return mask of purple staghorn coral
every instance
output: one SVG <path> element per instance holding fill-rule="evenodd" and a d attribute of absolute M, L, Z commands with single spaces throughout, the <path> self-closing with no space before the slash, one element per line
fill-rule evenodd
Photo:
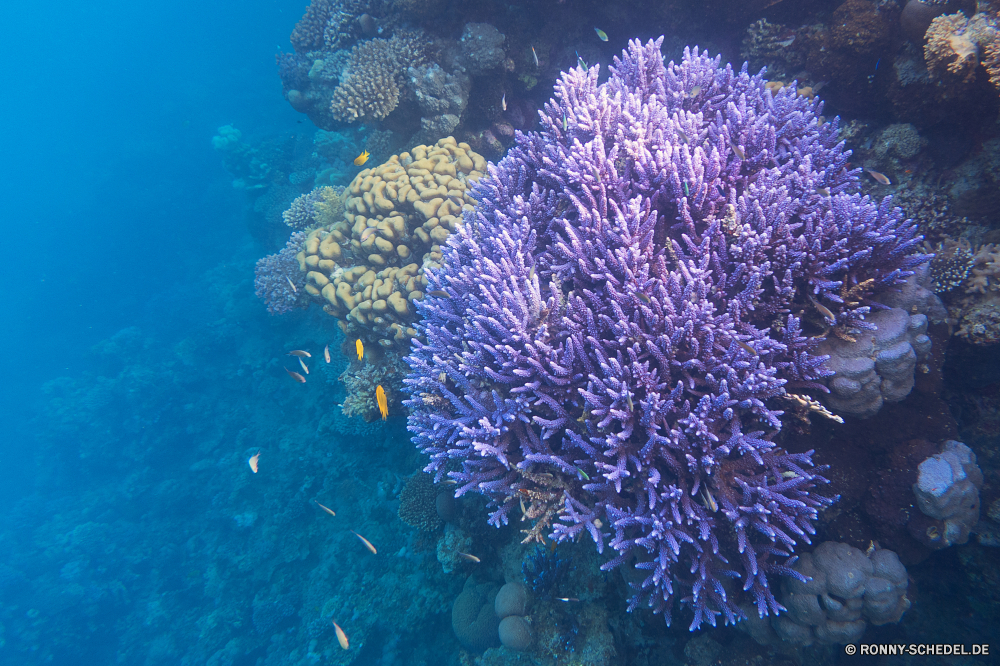
<path fill-rule="evenodd" d="M 787 566 L 796 546 L 809 542 L 818 510 L 833 502 L 815 491 L 826 480 L 813 468 L 812 453 L 787 453 L 771 441 L 781 427 L 781 398 L 795 389 L 824 390 L 817 380 L 829 374 L 803 327 L 836 328 L 845 334 L 864 328 L 876 293 L 900 284 L 918 262 L 916 228 L 885 200 L 879 204 L 857 194 L 858 171 L 847 169 L 848 154 L 837 138 L 837 121 L 819 121 L 820 104 L 786 89 L 772 96 L 761 76 L 719 67 L 719 60 L 687 50 L 681 63 L 665 65 L 657 42 L 633 42 L 600 86 L 597 67 L 565 72 L 541 115 L 542 132 L 517 135 L 517 145 L 475 186 L 476 209 L 448 243 L 442 268 L 429 272 L 428 296 L 417 307 L 423 319 L 409 359 L 409 426 L 417 446 L 432 458 L 426 469 L 458 481 L 457 493 L 480 492 L 492 500 L 490 522 L 499 526 L 519 504 L 527 516 L 558 541 L 590 534 L 602 553 L 606 542 L 617 552 L 604 569 L 625 565 L 638 571 L 630 610 L 644 603 L 670 620 L 676 600 L 693 611 L 692 629 L 723 616 L 728 624 L 744 616 L 739 603 L 752 600 L 761 616 L 783 610 L 771 591 L 768 575 L 802 576 Z"/>
<path fill-rule="evenodd" d="M 264 301 L 270 314 L 284 314 L 298 308 L 308 306 L 308 301 L 302 298 L 302 290 L 305 285 L 305 274 L 300 268 L 296 255 L 300 252 L 305 241 L 305 232 L 293 232 L 285 246 L 279 253 L 266 256 L 257 261 L 255 271 L 255 295 Z"/>

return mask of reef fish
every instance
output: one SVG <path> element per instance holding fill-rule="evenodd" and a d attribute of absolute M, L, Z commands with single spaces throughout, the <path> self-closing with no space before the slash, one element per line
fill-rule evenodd
<path fill-rule="evenodd" d="M 375 227 L 367 227 L 361 234 L 360 238 L 360 242 L 364 243 L 377 231 Z"/>
<path fill-rule="evenodd" d="M 314 500 L 317 505 L 331 516 L 336 516 L 336 513 L 332 510 L 319 502 Z"/>
<path fill-rule="evenodd" d="M 433 290 L 427 293 L 430 296 L 442 298 L 447 298 L 448 296 L 447 292 L 440 290 Z"/>
<path fill-rule="evenodd" d="M 356 341 L 356 349 L 358 360 L 363 360 L 364 352 L 364 347 L 362 342 L 359 338 Z"/>
<path fill-rule="evenodd" d="M 608 37 L 606 33 L 602 30 L 596 27 L 594 29 L 598 37 L 601 41 L 606 42 L 608 41 Z"/>
<path fill-rule="evenodd" d="M 311 353 L 301 350 L 294 350 L 287 353 L 289 355 L 299 357 L 311 358 Z"/>
<path fill-rule="evenodd" d="M 290 278 L 286 275 L 286 279 L 290 287 L 292 288 L 293 292 L 297 294 L 297 288 Z"/>
<path fill-rule="evenodd" d="M 504 93 L 501 100 L 502 110 L 505 111 L 507 110 L 507 106 L 505 98 L 505 93 Z"/>
<path fill-rule="evenodd" d="M 536 52 L 532 44 L 531 48 L 535 67 L 539 69 L 539 61 Z"/>
<path fill-rule="evenodd" d="M 690 97 L 693 98 L 697 97 L 703 89 L 701 85 L 695 85 L 691 90 L 689 94 Z"/>
<path fill-rule="evenodd" d="M 477 556 L 459 551 L 456 551 L 456 555 L 457 554 L 464 559 L 470 562 L 476 563 L 480 563 L 481 559 Z"/>
<path fill-rule="evenodd" d="M 289 369 L 285 368 L 286 372 L 290 376 L 296 381 L 300 383 L 306 383 L 306 380 L 304 376 L 296 372 L 288 370 Z"/>
<path fill-rule="evenodd" d="M 339 643 L 343 650 L 349 650 L 349 644 L 348 637 L 339 625 L 334 621 L 332 621 L 336 634 Z"/>
<path fill-rule="evenodd" d="M 883 185 L 891 185 L 891 181 L 888 177 L 881 173 L 870 169 L 866 169 L 866 172 L 875 180 L 879 183 Z"/>
<path fill-rule="evenodd" d="M 362 541 L 369 551 L 373 554 L 377 554 L 376 548 L 367 539 L 356 532 L 350 530 L 356 537 Z"/>
<path fill-rule="evenodd" d="M 259 449 L 258 452 L 251 457 L 248 461 L 248 463 L 253 473 L 257 474 L 258 470 L 258 464 L 260 453 Z"/>
<path fill-rule="evenodd" d="M 329 364 L 331 361 L 331 357 L 329 349 L 329 345 L 326 345 L 324 349 L 324 358 L 326 363 Z"/>
<path fill-rule="evenodd" d="M 365 150 L 359 156 L 355 158 L 353 162 L 355 166 L 360 166 L 364 165 L 370 156 L 369 152 Z"/>
<path fill-rule="evenodd" d="M 298 360 L 300 364 L 300 365 L 307 376 L 309 374 L 309 370 L 302 358 L 300 357 Z"/>
<path fill-rule="evenodd" d="M 376 400 L 383 420 L 386 420 L 388 415 L 388 408 L 386 395 L 382 386 L 378 384 L 376 391 Z"/>

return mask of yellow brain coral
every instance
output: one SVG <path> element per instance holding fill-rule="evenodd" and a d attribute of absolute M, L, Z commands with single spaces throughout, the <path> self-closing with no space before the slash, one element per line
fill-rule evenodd
<path fill-rule="evenodd" d="M 418 146 L 411 152 L 393 156 L 381 166 L 361 171 L 343 193 L 344 216 L 337 223 L 311 231 L 298 258 L 301 269 L 307 273 L 306 292 L 324 305 L 324 310 L 337 318 L 348 339 L 377 340 L 382 347 L 405 351 L 416 331 L 411 327 L 417 316 L 412 302 L 422 299 L 427 281 L 423 273 L 428 266 L 438 266 L 442 256 L 440 247 L 461 222 L 462 210 L 471 210 L 474 202 L 466 193 L 486 169 L 486 160 L 467 145 L 447 136 L 432 146 Z"/>

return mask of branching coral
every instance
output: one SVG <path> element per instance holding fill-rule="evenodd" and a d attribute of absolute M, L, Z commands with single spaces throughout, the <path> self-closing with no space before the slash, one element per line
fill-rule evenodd
<path fill-rule="evenodd" d="M 298 53 L 302 53 L 323 48 L 324 44 L 324 32 L 328 21 L 331 15 L 335 10 L 330 0 L 312 0 L 305 13 L 295 26 L 290 38 L 293 46 Z"/>
<path fill-rule="evenodd" d="M 330 110 L 336 119 L 351 122 L 366 118 L 377 120 L 384 118 L 397 106 L 404 75 L 408 67 L 419 67 L 427 61 L 426 38 L 418 33 L 400 33 L 389 39 L 374 39 L 355 46 L 352 52 L 347 74 L 334 92 Z"/>
<path fill-rule="evenodd" d="M 304 286 L 305 280 L 296 260 L 296 256 L 305 240 L 305 234 L 298 232 L 292 234 L 284 249 L 277 253 L 258 260 L 255 271 L 255 295 L 265 301 L 269 314 L 283 314 L 300 307 L 304 307 L 308 302 L 303 299 L 301 290 Z"/>
<path fill-rule="evenodd" d="M 767 577 L 795 574 L 783 560 L 812 535 L 817 512 L 831 501 L 815 491 L 825 480 L 812 468 L 812 453 L 788 453 L 771 443 L 783 413 L 772 401 L 791 387 L 816 388 L 827 371 L 802 329 L 802 314 L 814 315 L 820 302 L 836 328 L 871 329 L 864 320 L 879 291 L 899 285 L 919 262 L 916 231 L 886 199 L 880 205 L 858 195 L 858 179 L 837 136 L 838 121 L 819 123 L 820 104 L 790 91 L 770 94 L 761 76 L 719 67 L 719 61 L 687 50 L 682 63 L 665 65 L 657 42 L 632 42 L 606 83 L 598 85 L 598 67 L 564 73 L 542 115 L 542 132 L 518 135 L 517 144 L 473 191 L 479 203 L 449 243 L 442 269 L 430 272 L 429 296 L 416 306 L 423 318 L 409 358 L 410 426 L 416 445 L 432 458 L 426 470 L 458 481 L 457 493 L 480 492 L 492 500 L 491 524 L 505 524 L 522 497 L 537 498 L 539 518 L 549 515 L 551 493 L 560 498 L 550 537 L 563 541 L 589 533 L 601 551 L 607 543 L 618 553 L 603 567 L 632 566 L 643 576 L 629 607 L 648 606 L 669 619 L 676 601 L 693 611 L 692 627 L 741 618 L 740 594 L 722 581 L 735 578 L 762 616 L 780 611 Z"/>

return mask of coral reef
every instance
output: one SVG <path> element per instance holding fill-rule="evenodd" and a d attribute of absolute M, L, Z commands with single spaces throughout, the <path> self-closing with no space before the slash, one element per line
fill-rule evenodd
<path fill-rule="evenodd" d="M 945 442 L 941 452 L 925 459 L 919 466 L 917 482 L 913 486 L 917 506 L 923 514 L 936 522 L 929 524 L 925 521 L 911 521 L 911 529 L 915 529 L 923 542 L 935 548 L 942 548 L 967 542 L 971 531 L 979 520 L 979 491 L 983 483 L 983 475 L 976 462 L 976 455 L 963 443 L 951 440 Z"/>
<path fill-rule="evenodd" d="M 857 171 L 849 171 L 835 122 L 818 123 L 819 103 L 788 89 L 771 95 L 762 77 L 719 67 L 719 61 L 687 50 L 681 64 L 664 64 L 659 42 L 632 42 L 606 84 L 598 84 L 598 69 L 575 68 L 562 76 L 542 118 L 542 133 L 526 135 L 473 191 L 479 203 L 448 247 L 442 269 L 429 272 L 429 296 L 417 305 L 423 318 L 409 358 L 410 424 L 416 445 L 432 458 L 427 470 L 456 479 L 459 493 L 480 492 L 492 501 L 491 524 L 504 524 L 518 503 L 535 523 L 526 540 L 574 540 L 587 532 L 601 550 L 608 543 L 617 553 L 604 568 L 626 565 L 641 574 L 628 607 L 647 605 L 670 621 L 676 600 L 693 612 L 691 627 L 745 616 L 738 600 L 751 598 L 761 616 L 781 611 L 767 578 L 797 574 L 782 560 L 810 538 L 818 511 L 832 501 L 815 490 L 825 479 L 813 471 L 811 453 L 788 453 L 771 443 L 783 414 L 768 403 L 794 387 L 814 390 L 827 372 L 803 326 L 865 332 L 875 328 L 865 320 L 882 291 L 901 284 L 919 262 L 916 231 L 886 199 L 879 205 L 857 194 Z M 740 578 L 743 594 L 725 588 L 722 579 Z"/>

